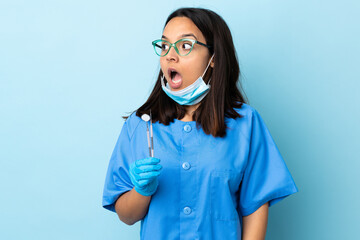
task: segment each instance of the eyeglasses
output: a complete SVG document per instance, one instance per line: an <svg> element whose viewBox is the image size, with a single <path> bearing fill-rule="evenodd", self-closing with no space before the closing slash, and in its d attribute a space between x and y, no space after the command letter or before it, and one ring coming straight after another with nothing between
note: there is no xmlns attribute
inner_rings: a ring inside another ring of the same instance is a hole
<svg viewBox="0 0 360 240"><path fill-rule="evenodd" d="M176 43L171 43L165 40L160 39L152 42L152 44L154 47L155 52L158 56L163 57L167 55L170 50L171 47L174 47L175 51L181 56L185 56L189 54L192 50L195 43L204 46L208 48L211 48L211 46L205 44L193 39L181 39L175 42Z"/></svg>

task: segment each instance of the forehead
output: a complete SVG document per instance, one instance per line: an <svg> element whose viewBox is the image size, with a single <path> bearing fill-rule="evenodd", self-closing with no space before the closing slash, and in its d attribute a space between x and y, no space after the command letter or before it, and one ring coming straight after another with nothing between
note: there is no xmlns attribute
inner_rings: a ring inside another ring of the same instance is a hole
<svg viewBox="0 0 360 240"><path fill-rule="evenodd" d="M180 39L183 35L187 34L191 34L195 35L196 39L199 41L204 41L205 39L202 33L192 21L192 20L186 17L175 17L169 21L165 27L163 32L163 36L164 36L170 40L174 41Z"/></svg>

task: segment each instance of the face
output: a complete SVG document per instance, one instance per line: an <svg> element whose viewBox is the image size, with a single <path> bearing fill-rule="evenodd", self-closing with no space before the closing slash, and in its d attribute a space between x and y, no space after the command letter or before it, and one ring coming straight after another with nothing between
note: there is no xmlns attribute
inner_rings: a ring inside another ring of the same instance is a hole
<svg viewBox="0 0 360 240"><path fill-rule="evenodd" d="M186 56L179 56L173 47L172 47L166 56L160 58L161 69L171 90L177 91L187 87L196 81L204 72L211 57L208 48L198 44L194 44L192 51ZM207 44L204 36L194 23L188 17L175 17L168 22L164 29L162 39L169 41L171 43L175 43L177 40L185 38L193 39L203 43ZM213 61L208 68L213 67ZM210 69L206 70L210 72Z"/></svg>

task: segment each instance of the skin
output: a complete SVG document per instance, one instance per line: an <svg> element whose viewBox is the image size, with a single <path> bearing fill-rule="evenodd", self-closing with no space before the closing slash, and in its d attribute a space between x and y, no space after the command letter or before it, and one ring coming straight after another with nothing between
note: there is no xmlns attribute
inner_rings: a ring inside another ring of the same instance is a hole
<svg viewBox="0 0 360 240"><path fill-rule="evenodd" d="M266 235L267 224L268 220L268 201L253 213L249 215L242 218L243 219L242 240L264 240Z"/></svg>
<svg viewBox="0 0 360 240"><path fill-rule="evenodd" d="M179 89L171 89L175 91L185 88L196 81L198 77L202 75L211 57L207 48L196 43L190 54L186 56L181 56L176 53L175 49L171 48L168 54L164 57L160 57L160 65L167 81L171 79L168 73L168 68L173 67L182 75L183 82ZM132 225L146 216L151 199L151 196L144 196L136 192L134 188L132 190L125 193L119 197L115 204L115 209L120 220L129 225ZM243 218L242 240L264 240L266 232L268 216L268 202L253 213ZM197 40L206 44L205 38L201 32L191 20L185 17L176 17L169 21L165 28L163 33L164 39L172 43L182 38L184 34L191 34L194 36L186 36L186 38L191 38ZM193 121L192 114L201 103L195 105L187 106L187 112L184 118L178 119L182 121ZM210 75L206 74L203 81L207 81L208 76ZM209 66L214 68L214 59Z"/></svg>
<svg viewBox="0 0 360 240"><path fill-rule="evenodd" d="M132 225L138 221L144 218L147 213L149 205L151 200L151 196L144 196L136 192L135 188L132 189L132 190L125 193L121 195L118 199L115 204L115 212L116 210L118 216L121 221L129 225Z"/></svg>

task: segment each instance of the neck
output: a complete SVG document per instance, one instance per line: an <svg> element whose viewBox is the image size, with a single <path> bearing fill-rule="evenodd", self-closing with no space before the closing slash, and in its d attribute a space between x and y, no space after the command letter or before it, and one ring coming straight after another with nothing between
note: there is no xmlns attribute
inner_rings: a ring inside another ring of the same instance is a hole
<svg viewBox="0 0 360 240"><path fill-rule="evenodd" d="M199 107L200 103L196 103L198 104L185 106L186 112L185 116L181 119L178 120L185 121L193 121L193 114L198 107Z"/></svg>

